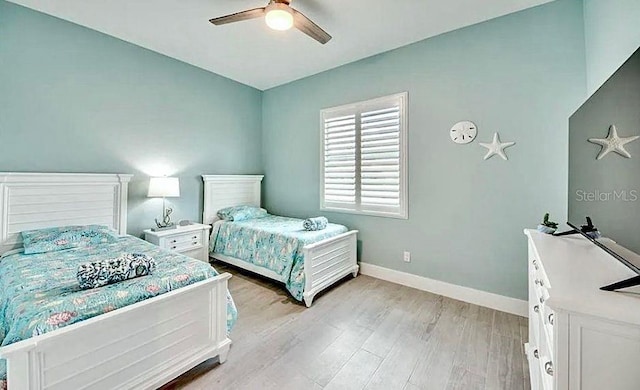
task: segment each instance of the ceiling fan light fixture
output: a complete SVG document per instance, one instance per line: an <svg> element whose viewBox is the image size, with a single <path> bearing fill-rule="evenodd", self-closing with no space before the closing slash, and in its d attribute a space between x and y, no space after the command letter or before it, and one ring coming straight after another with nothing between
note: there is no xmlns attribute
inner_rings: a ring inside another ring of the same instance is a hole
<svg viewBox="0 0 640 390"><path fill-rule="evenodd" d="M265 18L265 22L269 28L279 31L285 31L291 29L293 26L293 14L289 6L285 4L279 3L270 3L266 8Z"/></svg>

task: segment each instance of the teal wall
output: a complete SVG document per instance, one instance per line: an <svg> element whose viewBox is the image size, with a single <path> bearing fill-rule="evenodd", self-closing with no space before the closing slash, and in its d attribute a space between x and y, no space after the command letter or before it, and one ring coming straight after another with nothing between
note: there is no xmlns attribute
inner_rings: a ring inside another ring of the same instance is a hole
<svg viewBox="0 0 640 390"><path fill-rule="evenodd" d="M261 92L252 88L94 31L0 0L0 171L89 172L122 172L135 174L129 193L129 233L138 234L160 214L161 200L145 198L149 175L167 174L181 177L182 197L170 200L175 203L175 219L201 220L202 186L199 176L204 173L260 173Z"/></svg>
<svg viewBox="0 0 640 390"><path fill-rule="evenodd" d="M584 0L584 16L588 88L589 95L599 88L640 46L640 0Z"/></svg>
<svg viewBox="0 0 640 390"><path fill-rule="evenodd" d="M509 296L526 298L525 246L521 228L535 225L545 210L563 220L567 212L567 121L586 95L586 79L583 1L561 0L436 37L263 92L119 40L0 0L0 171L134 172L129 198L129 233L139 234L159 212L160 200L145 198L149 175L167 174L181 177L182 196L175 200L175 219L200 219L202 199L200 173L265 173L264 203L272 212L301 217L319 214L319 111L323 108L403 91L409 91L409 220L325 213L333 220L360 230L362 261ZM480 126L479 141L489 141L494 131L500 132L503 141L517 141L517 145L507 150L510 160L482 160L485 150L476 144L457 146L450 142L447 129L461 119L472 119ZM413 252L410 264L401 261L404 249Z"/></svg>
<svg viewBox="0 0 640 390"><path fill-rule="evenodd" d="M271 212L302 217L319 214L319 111L324 108L403 91L409 91L409 220L402 220L324 212L330 219L360 231L362 261L410 273L517 298L526 298L526 243L521 229L536 225L546 210L561 221L566 217L568 118L583 101L586 93L586 80L582 0L560 0L555 2L432 38L276 88L264 91L262 150L265 178L265 205ZM494 131L498 131L503 141L516 141L517 145L507 150L509 161L494 158L483 162L485 150L476 143L460 146L451 143L448 133L451 125L463 119L474 120L479 127L479 142L489 142ZM404 263L401 256L404 249L412 252L412 263Z"/></svg>

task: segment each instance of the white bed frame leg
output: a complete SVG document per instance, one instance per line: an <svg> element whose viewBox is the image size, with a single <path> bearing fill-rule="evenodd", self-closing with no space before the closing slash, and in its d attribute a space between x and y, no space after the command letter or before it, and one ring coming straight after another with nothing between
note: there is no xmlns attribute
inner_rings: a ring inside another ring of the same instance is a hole
<svg viewBox="0 0 640 390"><path fill-rule="evenodd" d="M226 362L230 348L230 345L227 345L220 350L219 355L219 363L222 364Z"/></svg>
<svg viewBox="0 0 640 390"><path fill-rule="evenodd" d="M306 296L305 294L304 301L307 308L311 307L314 297L315 296Z"/></svg>
<svg viewBox="0 0 640 390"><path fill-rule="evenodd" d="M305 291L303 295L306 306L310 307L316 294L333 284L350 273L357 277L359 267L357 263L357 230L354 230L304 247L304 255Z"/></svg>

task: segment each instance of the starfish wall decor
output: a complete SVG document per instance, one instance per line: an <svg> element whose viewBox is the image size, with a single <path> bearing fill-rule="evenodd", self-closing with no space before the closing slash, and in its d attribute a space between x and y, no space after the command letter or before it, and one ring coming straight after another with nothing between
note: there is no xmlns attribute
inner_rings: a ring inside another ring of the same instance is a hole
<svg viewBox="0 0 640 390"><path fill-rule="evenodd" d="M597 157L597 161L601 159L611 152L614 152L626 158L630 158L631 156L626 150L624 146L629 143L638 139L640 136L623 137L619 137L617 133L617 129L615 125L611 125L609 128L609 133L607 137L603 139L593 138L588 139L589 142L602 146L602 149Z"/></svg>
<svg viewBox="0 0 640 390"><path fill-rule="evenodd" d="M515 142L507 142L503 143L500 141L498 133L496 132L493 137L493 141L490 143L479 143L479 145L489 150L488 151L484 158L486 160L491 157L495 155L501 156L500 157L505 160L509 160L504 152L505 148L515 145Z"/></svg>

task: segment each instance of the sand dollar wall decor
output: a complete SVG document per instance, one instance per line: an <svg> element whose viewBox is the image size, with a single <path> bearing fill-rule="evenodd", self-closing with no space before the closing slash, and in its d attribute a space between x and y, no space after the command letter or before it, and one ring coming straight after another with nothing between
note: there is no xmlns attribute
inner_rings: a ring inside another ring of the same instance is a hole
<svg viewBox="0 0 640 390"><path fill-rule="evenodd" d="M476 138L477 134L477 126L473 122L469 121L462 121L453 125L450 131L450 136L453 142L460 144L467 144L471 142Z"/></svg>

